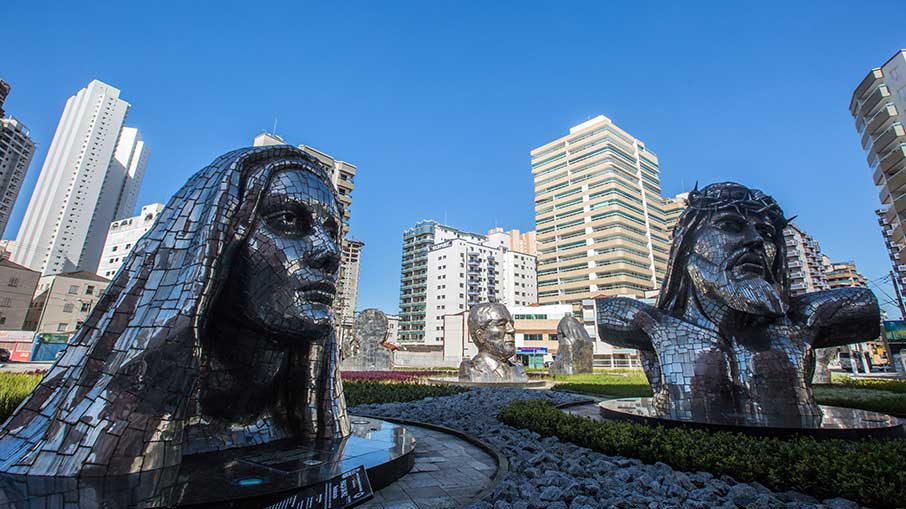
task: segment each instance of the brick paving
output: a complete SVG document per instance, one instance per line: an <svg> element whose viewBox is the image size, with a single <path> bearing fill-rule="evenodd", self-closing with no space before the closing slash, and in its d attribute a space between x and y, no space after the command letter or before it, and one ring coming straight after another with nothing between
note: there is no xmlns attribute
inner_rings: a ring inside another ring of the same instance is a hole
<svg viewBox="0 0 906 509"><path fill-rule="evenodd" d="M482 491L490 485L498 467L493 457L479 448L453 435L418 427L406 426L416 438L415 464L412 470L401 479L376 493L373 499L357 507L371 509L439 509L465 507Z"/></svg>

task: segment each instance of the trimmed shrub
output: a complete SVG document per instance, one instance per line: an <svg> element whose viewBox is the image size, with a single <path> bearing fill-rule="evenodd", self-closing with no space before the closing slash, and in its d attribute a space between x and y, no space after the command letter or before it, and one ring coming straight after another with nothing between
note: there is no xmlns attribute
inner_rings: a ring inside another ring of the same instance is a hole
<svg viewBox="0 0 906 509"><path fill-rule="evenodd" d="M400 382L344 380L344 389L348 406L364 404L411 401L431 397L440 397L452 395L469 390L462 387L442 385L433 385L410 382ZM44 373L0 373L0 422L5 421L42 378Z"/></svg>
<svg viewBox="0 0 906 509"><path fill-rule="evenodd" d="M742 482L756 481L776 491L795 490L807 493L820 499L842 497L867 505L882 507L894 507L906 500L906 439L846 441L840 440L819 441L804 437L787 440L751 436L739 433L670 428L627 422L600 422L579 416L565 414L547 402L534 400L514 403L502 411L498 417L504 424L533 431L545 437L552 436L605 454L636 458L646 463L663 462L681 471L706 471L716 475L729 475Z"/></svg>
<svg viewBox="0 0 906 509"><path fill-rule="evenodd" d="M391 382L344 380L344 390L348 407L366 404L414 401L428 397L443 397L467 391L468 388L449 385L411 383L403 382L395 383Z"/></svg>

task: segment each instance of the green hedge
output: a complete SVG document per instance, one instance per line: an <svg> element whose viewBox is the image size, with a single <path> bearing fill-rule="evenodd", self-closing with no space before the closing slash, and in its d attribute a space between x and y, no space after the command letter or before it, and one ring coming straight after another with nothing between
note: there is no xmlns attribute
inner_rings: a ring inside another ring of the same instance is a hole
<svg viewBox="0 0 906 509"><path fill-rule="evenodd" d="M411 382L349 381L344 381L344 391L348 406L368 404L412 401L430 397L443 397L467 391L468 388L449 385L429 384L423 384Z"/></svg>
<svg viewBox="0 0 906 509"><path fill-rule="evenodd" d="M508 425L533 431L545 436L553 436L605 454L636 458L646 463L664 462L681 471L706 471L716 475L729 475L742 482L756 481L776 491L791 489L807 493L820 499L842 497L867 505L882 507L894 507L906 501L906 439L847 441L837 440L819 441L809 438L786 440L750 436L731 432L714 432L646 425L627 422L599 422L583 417L566 414L546 402L535 400L514 403L502 411L498 418Z"/></svg>
<svg viewBox="0 0 906 509"><path fill-rule="evenodd" d="M363 404L410 401L422 399L426 397L441 397L455 394L469 390L463 387L440 385L430 385L415 383L396 383L365 381L344 381L344 389L348 407ZM33 389L44 375L38 374L0 373L0 422L5 421L12 413L19 404Z"/></svg>

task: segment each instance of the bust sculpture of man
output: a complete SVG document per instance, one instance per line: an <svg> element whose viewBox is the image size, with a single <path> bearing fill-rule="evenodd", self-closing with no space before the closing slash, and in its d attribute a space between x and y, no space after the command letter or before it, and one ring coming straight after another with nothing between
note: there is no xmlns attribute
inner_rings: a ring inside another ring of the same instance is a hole
<svg viewBox="0 0 906 509"><path fill-rule="evenodd" d="M527 382L528 378L521 364L511 360L516 353L515 342L515 329L513 319L504 305L497 303L484 303L473 306L470 310L468 317L469 336L478 349L478 354L471 359L462 360L459 371L459 380L463 381L497 383L514 382Z"/></svg>
<svg viewBox="0 0 906 509"><path fill-rule="evenodd" d="M593 364L594 346L583 325L574 316L564 316L557 325L558 347L557 357L549 369L551 375L562 374L567 375L593 372Z"/></svg>
<svg viewBox="0 0 906 509"><path fill-rule="evenodd" d="M597 298L597 323L601 339L611 344L638 349L659 411L667 417L715 422L730 420L751 424L798 425L815 422L821 415L809 385L815 368L814 350L872 339L879 334L879 307L872 292L864 288L842 288L791 297L786 264L786 248L782 231L789 221L773 198L760 191L734 183L716 183L690 193L687 206L676 227L666 275L656 307L628 298Z"/></svg>

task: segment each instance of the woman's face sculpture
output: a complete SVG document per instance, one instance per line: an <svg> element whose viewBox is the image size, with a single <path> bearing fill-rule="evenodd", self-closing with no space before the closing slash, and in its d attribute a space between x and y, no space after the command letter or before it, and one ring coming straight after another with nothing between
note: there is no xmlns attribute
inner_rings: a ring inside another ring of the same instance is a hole
<svg viewBox="0 0 906 509"><path fill-rule="evenodd" d="M323 339L332 327L331 306L336 296L336 284L341 255L340 242L340 212L334 196L326 183L305 169L287 169L275 174L260 200L257 217L244 245L240 249L232 278L231 299L251 325L275 334L280 338L294 338L304 335L310 340Z"/></svg>

